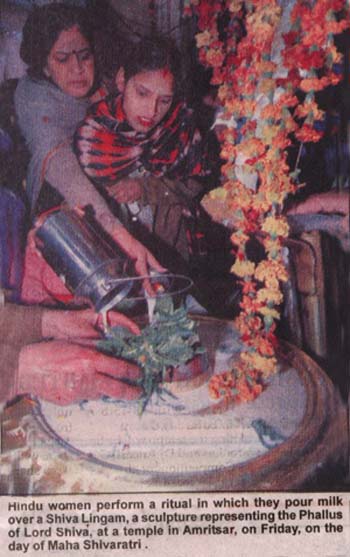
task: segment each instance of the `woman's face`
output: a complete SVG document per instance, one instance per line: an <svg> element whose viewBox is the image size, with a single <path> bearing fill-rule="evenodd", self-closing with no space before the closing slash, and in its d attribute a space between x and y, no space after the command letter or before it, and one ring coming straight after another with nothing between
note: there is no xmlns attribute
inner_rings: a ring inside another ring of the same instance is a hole
<svg viewBox="0 0 350 557"><path fill-rule="evenodd" d="M146 70L137 74L126 81L123 69L119 70L117 77L117 85L119 90L123 95L123 109L129 124L135 131L146 133L156 126L164 117L172 104L174 85L174 77L167 68L156 70Z"/></svg>
<svg viewBox="0 0 350 557"><path fill-rule="evenodd" d="M54 44L49 54L44 72L46 76L52 80L60 89L72 97L79 98L85 97L89 92L93 84L94 78L94 58L88 42L81 33L78 26L76 25L67 30L63 30Z"/></svg>

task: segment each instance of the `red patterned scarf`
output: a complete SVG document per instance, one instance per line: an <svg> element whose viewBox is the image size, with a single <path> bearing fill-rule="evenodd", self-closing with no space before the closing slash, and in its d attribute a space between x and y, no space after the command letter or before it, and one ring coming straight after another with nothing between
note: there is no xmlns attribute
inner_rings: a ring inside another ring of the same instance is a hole
<svg viewBox="0 0 350 557"><path fill-rule="evenodd" d="M77 129L74 139L74 149L82 168L89 178L97 185L108 187L124 177L137 170L156 176L165 176L171 179L185 179L191 176L202 176L208 173L201 163L204 157L202 140L199 132L195 127L192 112L183 102L175 103L162 121L148 133L138 132L131 128L127 122L122 106L122 95L114 97L110 97L95 104L89 110L85 119Z"/></svg>

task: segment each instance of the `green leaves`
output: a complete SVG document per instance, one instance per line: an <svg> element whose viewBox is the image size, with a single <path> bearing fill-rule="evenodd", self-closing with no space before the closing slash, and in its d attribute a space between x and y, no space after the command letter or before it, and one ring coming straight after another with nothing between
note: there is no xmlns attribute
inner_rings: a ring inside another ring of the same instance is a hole
<svg viewBox="0 0 350 557"><path fill-rule="evenodd" d="M154 392L159 394L163 391L162 386L166 371L189 361L196 355L205 351L199 344L200 340L196 330L195 323L188 316L184 306L174 310L173 302L170 296L164 296L157 299L154 314L153 322L142 330L140 335L135 335L123 328L117 327L109 329L104 340L99 341L98 349L110 355L132 361L139 365L142 371L142 378L136 383L143 388L143 395L140 401L140 415L144 410Z"/></svg>

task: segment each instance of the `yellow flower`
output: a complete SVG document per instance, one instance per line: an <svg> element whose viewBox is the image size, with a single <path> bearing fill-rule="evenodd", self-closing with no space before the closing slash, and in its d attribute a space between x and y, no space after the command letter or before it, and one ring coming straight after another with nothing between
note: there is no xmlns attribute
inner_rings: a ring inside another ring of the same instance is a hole
<svg viewBox="0 0 350 557"><path fill-rule="evenodd" d="M259 310L260 314L261 314L266 317L270 317L274 319L279 319L280 315L280 314L276 309L268 307L269 306L262 306Z"/></svg>
<svg viewBox="0 0 350 557"><path fill-rule="evenodd" d="M265 248L267 252L271 254L272 257L276 256L279 252L281 248L281 242L280 238L272 239L268 237L263 239L263 243Z"/></svg>
<svg viewBox="0 0 350 557"><path fill-rule="evenodd" d="M273 204L282 205L283 202L287 194L283 191L282 187L281 190L266 189L265 193L266 199L270 207Z"/></svg>
<svg viewBox="0 0 350 557"><path fill-rule="evenodd" d="M255 278L260 281L265 283L268 288L278 289L279 285L279 281L288 281L288 274L286 269L283 264L275 260L269 260L271 259L261 261L256 268L255 273Z"/></svg>
<svg viewBox="0 0 350 557"><path fill-rule="evenodd" d="M257 293L257 297L258 301L263 302L269 302L273 303L277 305L281 303L283 299L283 295L279 289L275 289L261 288Z"/></svg>
<svg viewBox="0 0 350 557"><path fill-rule="evenodd" d="M238 230L238 231L233 233L230 238L231 242L235 245L239 247L240 247L244 246L249 239L249 236L245 234L242 230Z"/></svg>
<svg viewBox="0 0 350 557"><path fill-rule="evenodd" d="M231 268L231 272L232 272L238 276L243 278L244 277L253 275L255 270L255 265L253 262L249 261L241 261L237 258L234 264Z"/></svg>
<svg viewBox="0 0 350 557"><path fill-rule="evenodd" d="M262 226L262 230L268 233L273 236L288 237L289 229L289 225L284 217L275 217L271 216L266 218Z"/></svg>
<svg viewBox="0 0 350 557"><path fill-rule="evenodd" d="M224 187L227 192L229 192L230 197L230 201L232 209L248 209L251 205L254 198L254 193L238 181L232 180L225 183Z"/></svg>
<svg viewBox="0 0 350 557"><path fill-rule="evenodd" d="M213 199L224 200L227 198L228 194L228 193L223 187L219 187L215 189L211 191L210 190L209 197Z"/></svg>
<svg viewBox="0 0 350 557"><path fill-rule="evenodd" d="M277 371L277 362L276 358L272 357L262 357L259 353L255 352L241 352L241 358L245 364L246 364L252 369L258 370L263 373L265 377L271 375Z"/></svg>

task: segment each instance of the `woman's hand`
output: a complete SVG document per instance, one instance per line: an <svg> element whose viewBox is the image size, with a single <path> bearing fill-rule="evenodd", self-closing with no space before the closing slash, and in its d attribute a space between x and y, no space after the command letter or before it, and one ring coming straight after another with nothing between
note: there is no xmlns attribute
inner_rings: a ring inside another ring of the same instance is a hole
<svg viewBox="0 0 350 557"><path fill-rule="evenodd" d="M65 311L55 310L44 310L42 321L42 334L44 338L51 338L64 340L68 340L74 338L88 338L92 339L100 337L103 327L101 315L96 314L91 308L85 310L77 311L69 310ZM118 326L125 327L135 334L139 334L140 330L138 326L130 319L119 312L111 311L108 314L108 323L111 327Z"/></svg>
<svg viewBox="0 0 350 557"><path fill-rule="evenodd" d="M139 368L131 363L104 355L93 348L62 341L49 341L28 345L21 350L17 375L16 394L22 394L29 393L51 402L61 405L65 405L84 400L98 399L105 395L118 399L132 400L140 396L141 390L122 381L122 379L133 381L139 378Z"/></svg>
<svg viewBox="0 0 350 557"><path fill-rule="evenodd" d="M136 178L124 178L112 186L108 188L108 191L112 196L118 203L130 203L139 200L142 196L143 191L142 188L142 184L140 180Z"/></svg>
<svg viewBox="0 0 350 557"><path fill-rule="evenodd" d="M134 262L136 273L140 276L148 276L152 269L160 273L167 271L156 259L146 247L132 236L124 227L119 226L112 235L114 239ZM144 285L147 292L152 296L154 293L150 281L145 278Z"/></svg>

